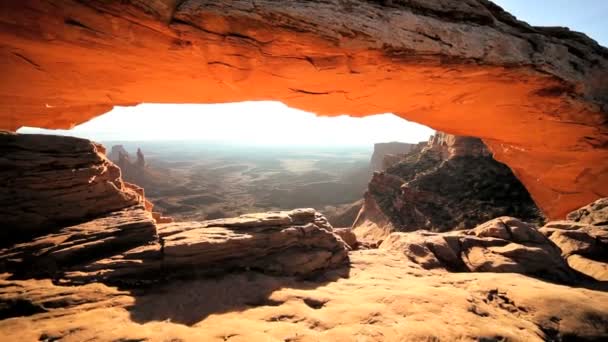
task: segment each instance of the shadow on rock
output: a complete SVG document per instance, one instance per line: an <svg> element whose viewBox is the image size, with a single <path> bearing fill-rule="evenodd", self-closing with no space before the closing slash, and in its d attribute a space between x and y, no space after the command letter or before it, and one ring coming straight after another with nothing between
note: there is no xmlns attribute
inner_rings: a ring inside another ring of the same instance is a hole
<svg viewBox="0 0 608 342"><path fill-rule="evenodd" d="M316 289L336 280L349 277L350 269L348 265L337 269L329 270L305 278L272 276L251 271L229 274L215 278L188 280L175 280L158 287L131 291L135 299L135 304L128 308L133 321L140 323L155 321L168 321L191 326L203 320L210 315L236 311L243 311L257 307L266 306L279 306L284 302L272 298L272 293L283 288L306 289ZM303 298L303 302L311 308L317 309L324 304L312 298Z"/></svg>

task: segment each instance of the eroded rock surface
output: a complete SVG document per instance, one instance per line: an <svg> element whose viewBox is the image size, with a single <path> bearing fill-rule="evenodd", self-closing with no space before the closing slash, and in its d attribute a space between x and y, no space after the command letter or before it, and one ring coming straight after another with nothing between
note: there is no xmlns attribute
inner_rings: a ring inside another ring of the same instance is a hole
<svg viewBox="0 0 608 342"><path fill-rule="evenodd" d="M202 0L122 1L15 1L3 1L0 5L2 47L0 65L4 81L0 85L0 128L14 130L22 126L65 128L109 111L114 105L131 105L144 102L165 103L217 103L274 98L296 108L327 115L391 113L458 135L481 137L493 151L495 158L511 166L549 219L563 219L567 212L608 194L608 171L604 162L607 158L608 51L583 34L559 27L533 27L519 20L487 0L446 1L346 1L246 0L214 1Z"/></svg>
<svg viewBox="0 0 608 342"><path fill-rule="evenodd" d="M584 223L593 225L598 226L608 226L608 198L602 198L590 204L572 212L567 215L567 219L572 221Z"/></svg>
<svg viewBox="0 0 608 342"><path fill-rule="evenodd" d="M111 257L70 269L64 277L70 281L87 282L97 280L119 283L150 281L175 277L204 276L222 274L232 270L248 269L280 275L307 275L329 268L334 268L348 262L347 250L342 240L332 233L331 226L325 224L324 219L311 209L299 209L287 212L274 212L245 215L235 218L195 222L180 222L158 225L159 243L138 247Z"/></svg>
<svg viewBox="0 0 608 342"><path fill-rule="evenodd" d="M559 249L552 243L532 225L511 217L500 217L485 223L471 230L443 233L435 233L424 231L409 233L392 233L380 245L380 249L402 252L411 260L425 269L443 268L453 271L514 273L527 274L559 282L574 283L577 279L576 272L572 271L560 254Z"/></svg>
<svg viewBox="0 0 608 342"><path fill-rule="evenodd" d="M558 221L550 222L540 229L540 232L547 236L561 251L562 255L567 261L570 266L580 272L598 280L604 281L608 281L608 234L607 207L608 199L603 198L587 206L572 212L567 217L573 221Z"/></svg>
<svg viewBox="0 0 608 342"><path fill-rule="evenodd" d="M55 228L85 221L110 212L143 203L143 197L122 182L120 169L107 159L102 146L84 139L46 135L13 134L0 132L0 220L2 227L0 234L0 245L6 245L13 241L35 237Z"/></svg>
<svg viewBox="0 0 608 342"><path fill-rule="evenodd" d="M0 263L2 271L12 273L20 277L39 277L60 278L64 270L75 265L80 265L142 245L156 241L156 228L151 214L142 206L134 206L110 213L90 221L76 225L62 228L50 234L0 250Z"/></svg>
<svg viewBox="0 0 608 342"><path fill-rule="evenodd" d="M130 340L271 341L299 340L304 341L417 341L440 340L537 342L555 340L600 341L608 337L608 294L600 289L562 286L517 274L493 273L449 273L442 269L426 270L411 262L402 254L379 250L350 251L350 268L324 272L324 277L306 280L265 275L254 272L243 272L212 279L177 280L143 291L122 291L100 284L90 284L82 286L57 286L46 280L0 280L0 311L5 319L0 321L0 334L4 341L56 340L75 341L95 340L124 341ZM1 310L18 301L22 310Z"/></svg>
<svg viewBox="0 0 608 342"><path fill-rule="evenodd" d="M50 277L62 282L88 283L98 281L130 285L146 282L156 282L167 278L217 275L236 270L250 269L280 275L307 275L329 268L334 268L348 262L347 249L343 240L333 233L333 229L323 216L310 209L298 209L290 211L250 214L234 218L195 222L184 222L155 225L151 214L142 207L133 207L107 215L79 225L64 228L57 232L26 243L19 244L0 251L0 260L3 269L19 277Z"/></svg>
<svg viewBox="0 0 608 342"><path fill-rule="evenodd" d="M542 221L542 215L524 187L507 166L494 160L490 152L480 139L469 137L458 137L441 133L429 139L428 145L420 151L414 150L384 172L375 173L369 184L364 206L354 224L355 230L360 237L369 240L378 240L392 231L412 231L422 229L437 231L446 231L454 229L472 228L481 223L500 216L513 216L528 221Z"/></svg>

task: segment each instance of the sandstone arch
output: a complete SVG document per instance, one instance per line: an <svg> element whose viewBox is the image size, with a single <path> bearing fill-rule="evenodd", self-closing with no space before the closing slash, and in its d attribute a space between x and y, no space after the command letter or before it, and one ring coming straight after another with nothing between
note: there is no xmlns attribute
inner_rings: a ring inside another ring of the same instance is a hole
<svg viewBox="0 0 608 342"><path fill-rule="evenodd" d="M123 1L21 0L0 3L0 69L3 79L0 85L0 128L14 130L24 125L63 129L106 112L116 105L130 105L145 102L186 103L209 103L272 99L323 115L349 114L358 116L389 111L446 132L482 137L499 159L511 166L549 218L556 218L599 197L608 196L608 50L582 34L562 28L538 28L519 21L487 0L448 1L442 0L351 1L241 0L224 1L188 0Z"/></svg>

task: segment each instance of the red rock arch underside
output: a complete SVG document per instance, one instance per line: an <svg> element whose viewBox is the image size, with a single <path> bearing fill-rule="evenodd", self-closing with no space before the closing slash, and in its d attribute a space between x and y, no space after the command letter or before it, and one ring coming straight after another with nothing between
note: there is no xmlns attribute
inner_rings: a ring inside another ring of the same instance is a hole
<svg viewBox="0 0 608 342"><path fill-rule="evenodd" d="M584 35L561 28L538 28L519 21L487 0L447 1L398 0L394 1L339 1L251 0L61 1L22 0L0 2L0 128L14 130L22 126L65 128L88 120L111 109L115 105L131 105L144 102L171 103L213 103L252 100L279 100L290 106L326 115L347 114L360 116L387 111L449 133L482 137L499 159L510 166L548 217L556 218L599 197L608 197L608 51Z"/></svg>

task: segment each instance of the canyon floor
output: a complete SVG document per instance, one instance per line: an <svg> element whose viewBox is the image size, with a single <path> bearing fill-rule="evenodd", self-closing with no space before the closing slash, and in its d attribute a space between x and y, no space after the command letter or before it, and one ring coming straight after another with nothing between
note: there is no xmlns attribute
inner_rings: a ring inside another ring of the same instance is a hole
<svg viewBox="0 0 608 342"><path fill-rule="evenodd" d="M22 305L22 310L30 310L29 316L0 320L0 335L4 336L3 341L92 341L404 341L537 341L576 338L583 340L599 340L608 333L608 293L603 285L568 287L517 274L479 273L454 273L424 270L399 253L379 250L350 251L350 265L339 269L327 271L312 278L274 277L252 272L235 273L212 279L174 281L154 288L124 291L97 283L76 287L52 286L49 280L10 281L4 278L0 283L0 297L3 301L16 292L32 301L33 305Z"/></svg>
<svg viewBox="0 0 608 342"><path fill-rule="evenodd" d="M114 142L103 142L109 148L114 145L122 144L130 155L134 157L136 149L140 147L145 155L147 165L144 172L143 181L123 170L124 179L145 187L147 198L155 205L155 209L177 220L203 220L237 216L241 214L304 207L313 207L327 214L331 214L361 198L370 178L369 165L372 147L322 147L308 146L304 147L246 146L207 143L203 142Z"/></svg>

